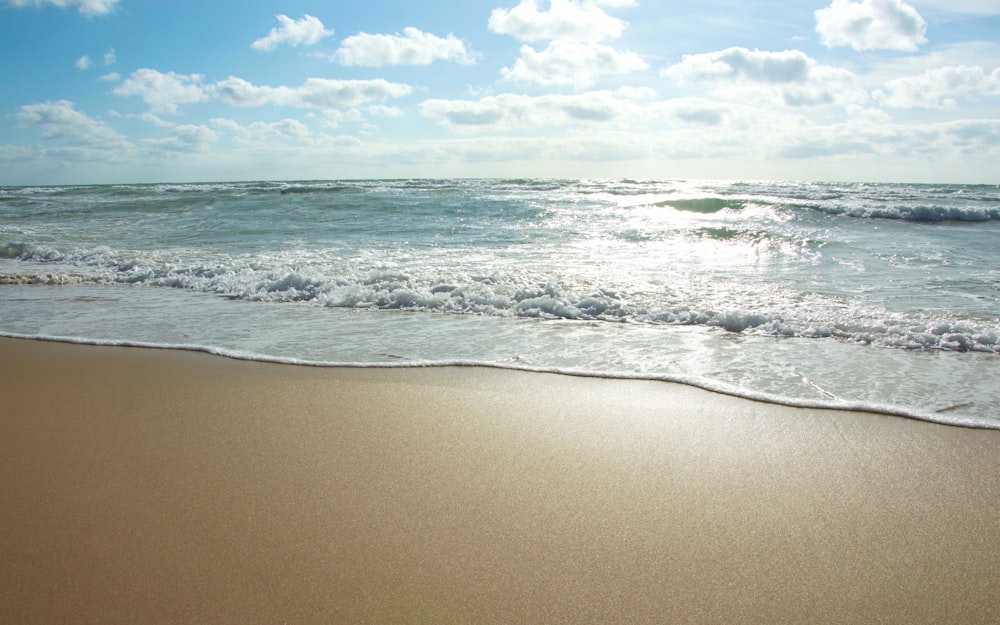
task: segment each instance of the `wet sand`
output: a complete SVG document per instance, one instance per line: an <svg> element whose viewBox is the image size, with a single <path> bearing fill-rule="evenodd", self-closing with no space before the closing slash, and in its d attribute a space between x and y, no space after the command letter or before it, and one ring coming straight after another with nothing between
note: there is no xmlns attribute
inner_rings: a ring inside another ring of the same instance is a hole
<svg viewBox="0 0 1000 625"><path fill-rule="evenodd" d="M205 354L0 339L0 623L87 623L712 623L1000 623L1000 431L966 429L878 415L774 406L667 383L593 379L477 368L415 369L324 369L235 361Z"/></svg>

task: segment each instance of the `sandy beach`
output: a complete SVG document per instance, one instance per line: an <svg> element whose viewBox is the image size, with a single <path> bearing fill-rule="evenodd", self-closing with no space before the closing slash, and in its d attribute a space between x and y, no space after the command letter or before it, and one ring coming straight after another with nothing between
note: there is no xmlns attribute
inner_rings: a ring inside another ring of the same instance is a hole
<svg viewBox="0 0 1000 625"><path fill-rule="evenodd" d="M762 623L998 623L1000 610L1000 431L966 429L871 414L772 406L667 383L594 379L478 368L394 369L325 369L238 361L197 353L0 339L0 622L15 624L94 623Z"/></svg>

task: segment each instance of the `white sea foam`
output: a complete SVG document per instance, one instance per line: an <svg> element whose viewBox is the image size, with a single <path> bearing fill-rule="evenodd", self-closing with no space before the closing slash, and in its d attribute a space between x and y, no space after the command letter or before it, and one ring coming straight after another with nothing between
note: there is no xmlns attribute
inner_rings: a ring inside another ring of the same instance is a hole
<svg viewBox="0 0 1000 625"><path fill-rule="evenodd" d="M738 306L760 290L753 285L749 296L740 285L717 284L717 289L729 288L722 298L703 293L672 296L668 290L633 293L592 283L583 288L560 281L538 282L536 274L511 271L481 276L450 272L439 266L411 268L408 272L340 262L319 263L314 255L308 268L289 269L304 260L298 253L227 258L220 264L183 265L150 258L125 257L105 247L70 254L18 245L9 247L18 259L75 268L79 273L38 272L0 275L0 282L8 284L66 284L87 281L169 287L219 294L250 301L278 303L303 302L330 307L367 308L556 319L718 327L736 333L809 338L833 338L887 347L989 352L1000 352L1000 327L995 320L948 319L916 311L905 315L876 306L845 307L843 300L816 295L774 294L777 301L752 310Z"/></svg>

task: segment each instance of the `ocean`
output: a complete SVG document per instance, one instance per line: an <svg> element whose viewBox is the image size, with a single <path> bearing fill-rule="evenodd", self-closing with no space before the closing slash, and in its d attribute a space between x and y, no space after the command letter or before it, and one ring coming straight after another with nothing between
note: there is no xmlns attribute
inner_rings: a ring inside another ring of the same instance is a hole
<svg viewBox="0 0 1000 625"><path fill-rule="evenodd" d="M1000 186L774 182L616 180L467 180L463 179L0 187L0 335L104 344L182 347L235 357L315 365L395 366L484 365L592 376L664 379L770 402L869 410L947 423L1000 428Z"/></svg>

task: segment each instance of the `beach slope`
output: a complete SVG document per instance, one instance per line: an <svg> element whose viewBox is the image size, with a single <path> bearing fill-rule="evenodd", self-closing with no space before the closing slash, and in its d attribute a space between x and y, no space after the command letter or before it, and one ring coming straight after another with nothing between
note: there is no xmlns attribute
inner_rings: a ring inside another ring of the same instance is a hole
<svg viewBox="0 0 1000 625"><path fill-rule="evenodd" d="M82 623L767 623L998 623L1000 610L1000 431L966 429L873 414L781 407L660 382L595 379L479 368L391 369L328 369L238 361L197 353L0 339L0 622L25 624Z"/></svg>

